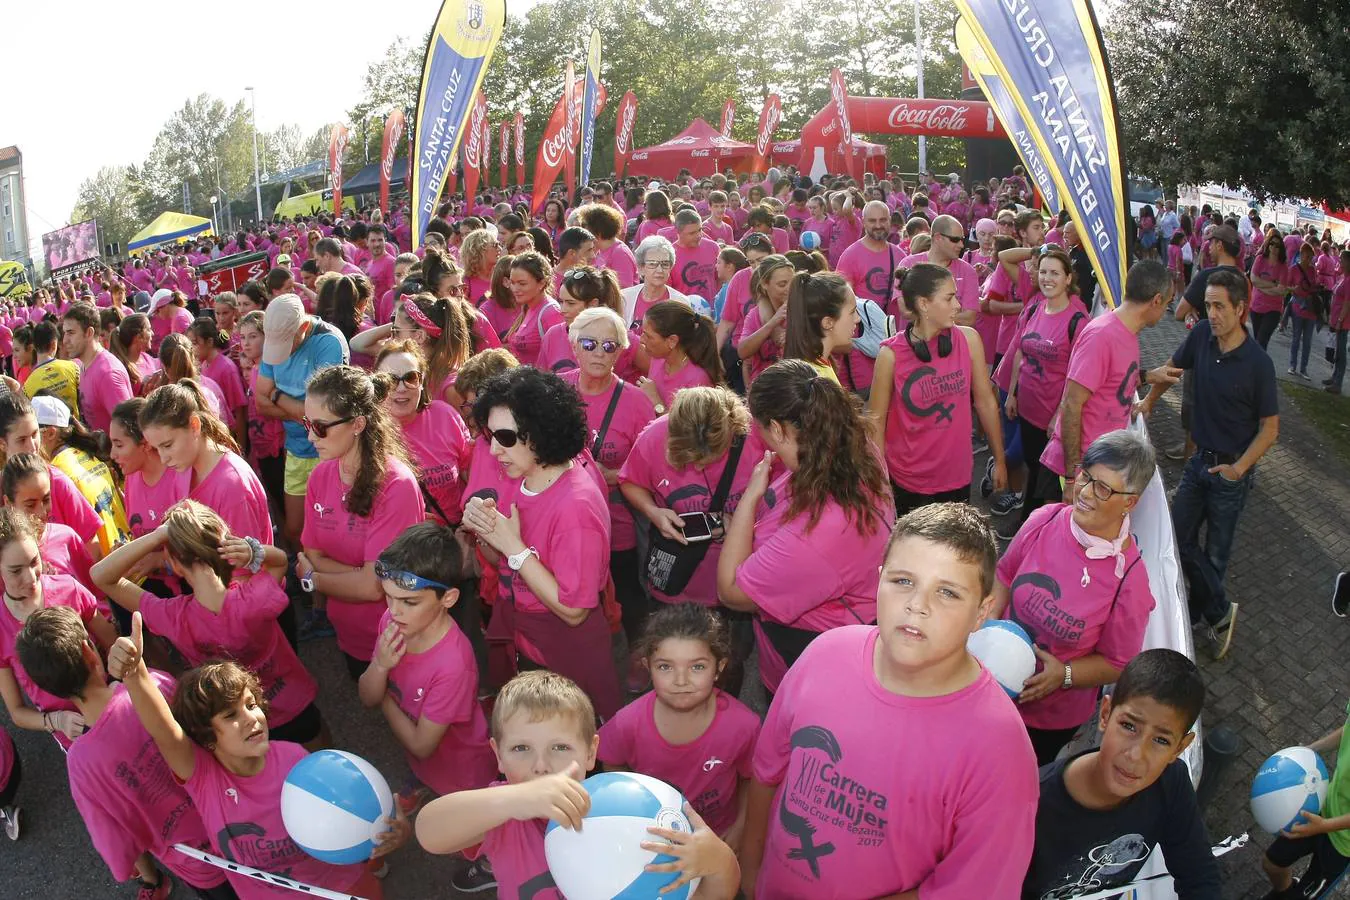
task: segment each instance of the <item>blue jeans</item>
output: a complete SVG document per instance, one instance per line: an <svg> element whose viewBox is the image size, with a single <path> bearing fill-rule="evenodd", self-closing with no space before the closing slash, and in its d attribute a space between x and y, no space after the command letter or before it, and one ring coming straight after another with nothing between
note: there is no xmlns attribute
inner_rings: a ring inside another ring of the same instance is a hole
<svg viewBox="0 0 1350 900"><path fill-rule="evenodd" d="M1332 384L1337 390L1341 390L1346 368L1347 344L1347 330L1342 330L1335 333L1335 358L1332 376Z"/></svg>
<svg viewBox="0 0 1350 900"><path fill-rule="evenodd" d="M1305 318L1296 314L1292 318L1292 325L1289 368L1297 371L1306 374L1308 367L1313 335L1316 327L1316 320ZM1302 364L1298 363L1301 350Z"/></svg>
<svg viewBox="0 0 1350 900"><path fill-rule="evenodd" d="M1219 622L1228 611L1229 605L1223 583L1239 518L1250 490L1253 474L1250 470L1240 481L1230 481L1219 474L1210 474L1203 452L1197 452L1187 461L1172 504L1172 515L1183 572L1189 583L1189 602L1192 621L1197 622L1202 615L1211 625ZM1201 525L1206 527L1204 548L1200 544Z"/></svg>

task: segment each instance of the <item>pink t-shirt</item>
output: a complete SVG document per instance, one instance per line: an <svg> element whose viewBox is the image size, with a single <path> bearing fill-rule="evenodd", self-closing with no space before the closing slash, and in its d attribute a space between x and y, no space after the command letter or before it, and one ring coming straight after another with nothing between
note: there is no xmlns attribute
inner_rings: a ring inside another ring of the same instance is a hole
<svg viewBox="0 0 1350 900"><path fill-rule="evenodd" d="M905 257L903 252L888 244L882 250L872 250L861 240L853 244L840 255L834 268L851 286L858 297L873 300L889 314L894 314L894 300L900 293L894 285L894 271ZM888 306L888 296L892 302Z"/></svg>
<svg viewBox="0 0 1350 900"><path fill-rule="evenodd" d="M672 404L675 394L681 389L699 386L712 386L712 381L708 373L689 359L678 371L672 374L667 371L667 360L663 358L652 358L648 375L655 386L663 404L668 407Z"/></svg>
<svg viewBox="0 0 1350 900"><path fill-rule="evenodd" d="M240 537L251 536L266 544L272 542L272 527L266 493L258 476L243 458L227 450L207 476L188 492L188 497L212 509L223 519L233 535Z"/></svg>
<svg viewBox="0 0 1350 900"><path fill-rule="evenodd" d="M39 688L31 679L22 665L15 648L17 636L24 626L9 608L9 600L0 601L0 669L11 669L19 685L34 707L43 712L76 710L72 701L55 697ZM43 606L47 608L62 606L74 609L87 627L98 614L96 598L89 590L69 576L58 574L43 574L40 581L43 595ZM62 734L57 739L65 746L70 746Z"/></svg>
<svg viewBox="0 0 1350 900"><path fill-rule="evenodd" d="M731 245L734 240L734 234L732 226L725 221L718 222L708 219L703 223L703 233L709 238L721 245Z"/></svg>
<svg viewBox="0 0 1350 900"><path fill-rule="evenodd" d="M175 306L167 318L158 312L151 317L152 333L152 341L151 352L157 354L164 338L171 334L182 334L187 332L193 321L192 315L184 308Z"/></svg>
<svg viewBox="0 0 1350 900"><path fill-rule="evenodd" d="M471 446L468 430L458 412L448 404L440 400L434 400L403 428L403 436L411 457L419 472L421 483L440 506L445 515L453 518L447 524L458 523L463 485L463 474L468 465ZM432 507L427 512L439 519Z"/></svg>
<svg viewBox="0 0 1350 900"><path fill-rule="evenodd" d="M637 263L631 248L621 241L617 240L609 248L597 249L593 263L596 268L609 269L614 272L621 288L629 287L638 283Z"/></svg>
<svg viewBox="0 0 1350 900"><path fill-rule="evenodd" d="M381 297L394 287L394 269L395 257L386 251L381 257L368 259L362 267L372 283L374 296Z"/></svg>
<svg viewBox="0 0 1350 900"><path fill-rule="evenodd" d="M716 689L716 706L714 718L702 735L687 744L672 744L661 735L655 721L656 693L648 692L622 709L600 729L599 761L608 765L619 766L663 781L680 791L715 833L723 835L737 819L739 779L751 777L750 763L760 726L759 717L737 699Z"/></svg>
<svg viewBox="0 0 1350 900"><path fill-rule="evenodd" d="M820 632L845 625L870 623L876 619L877 573L896 514L889 490L876 500L877 517L867 524L871 533L859 534L856 522L834 501L827 502L814 527L809 527L810 513L804 512L790 521L784 520L790 501L791 472L785 472L772 483L757 511L751 555L736 569L736 583L755 604L758 615L755 625L761 677L768 690L777 691L787 666L761 625L760 618L802 630Z"/></svg>
<svg viewBox="0 0 1350 900"><path fill-rule="evenodd" d="M710 301L714 298L720 286L715 272L720 247L713 239L700 237L698 245L692 248L675 243L675 264L670 277L670 286L677 291L689 295L696 295Z"/></svg>
<svg viewBox="0 0 1350 900"><path fill-rule="evenodd" d="M569 338L569 326L563 320L550 327L545 334L535 365L538 369L559 373L576 369L578 364Z"/></svg>
<svg viewBox="0 0 1350 900"><path fill-rule="evenodd" d="M904 330L881 343L891 349L895 357L892 395L888 406L885 434L885 457L891 480L907 491L926 496L952 491L970 483L973 460L971 440L973 380L972 361L965 330L958 326L948 330L953 350L944 358L939 351L939 337L927 341L930 362L919 360Z"/></svg>
<svg viewBox="0 0 1350 900"><path fill-rule="evenodd" d="M70 526L81 538L87 541L92 539L99 531L103 524L100 517L69 476L49 463L48 467L51 495L51 511L50 520Z"/></svg>
<svg viewBox="0 0 1350 900"><path fill-rule="evenodd" d="M620 471L620 481L630 483L648 490L657 504L680 513L707 512L725 469L729 453L700 470L691 465L678 468L671 467L666 454L669 432L668 418L663 416L654 420L641 434ZM669 596L653 588L651 592L655 599L665 602L693 601L709 607L719 604L716 581L717 567L722 547L721 542L710 542L706 553L681 595ZM766 449L756 428L752 426L744 445L721 515L725 521L735 511L748 483L754 466L763 456Z"/></svg>
<svg viewBox="0 0 1350 900"><path fill-rule="evenodd" d="M739 331L739 327L753 302L750 291L750 279L753 272L751 266L737 271L728 284L727 293L722 312L721 321L733 324L732 336L734 344Z"/></svg>
<svg viewBox="0 0 1350 900"><path fill-rule="evenodd" d="M424 717L432 722L449 726L436 748L428 758L420 759L410 753L404 753L414 776L440 795L486 787L496 776L497 762L490 748L487 721L477 700L478 672L472 644L452 621L448 632L436 645L421 653L407 652L388 674L388 690L400 709L416 724ZM386 610L378 624L382 633L392 619Z"/></svg>
<svg viewBox="0 0 1350 900"><path fill-rule="evenodd" d="M801 233L812 232L819 236L820 243L816 249L825 254L828 261L830 248L831 222L828 218L823 219L807 218L802 221Z"/></svg>
<svg viewBox="0 0 1350 900"><path fill-rule="evenodd" d="M1044 297L1038 293L1030 302L1031 316L1022 316L1012 346L1022 354L1017 393L1018 416L1040 429L1045 430L1058 409L1063 394L1072 347L1089 320L1089 313L1077 296L1070 297L1068 305L1057 312L1051 312Z"/></svg>
<svg viewBox="0 0 1350 900"><path fill-rule="evenodd" d="M782 682L757 741L752 767L756 781L777 786L756 894L774 900L859 900L917 889L924 900L962 900L1019 897L1032 851L1039 787L1034 755L1024 726L1010 699L986 671L969 686L948 695L919 698L893 694L879 684L874 668L878 628L853 626L836 629L815 640Z"/></svg>
<svg viewBox="0 0 1350 900"><path fill-rule="evenodd" d="M672 221L667 218L661 218L659 219L646 219L640 224L636 233L634 244L638 245L647 237L653 235L658 235L663 228L673 227Z"/></svg>
<svg viewBox="0 0 1350 900"><path fill-rule="evenodd" d="M1279 285L1285 284L1287 280L1288 268L1285 264L1270 260L1262 254L1253 261L1250 274L1254 278L1261 278ZM1282 311L1285 292L1279 291L1268 293L1252 285L1250 312L1255 314Z"/></svg>
<svg viewBox="0 0 1350 900"><path fill-rule="evenodd" d="M69 527L50 520L43 530L39 544L39 548L45 571L70 576L97 596L102 593L95 590L90 574L93 562L85 542Z"/></svg>
<svg viewBox="0 0 1350 900"><path fill-rule="evenodd" d="M842 254L860 238L862 234L861 222L857 213L853 212L847 215L830 215L828 219L830 232L827 257L832 268L837 268L837 264Z"/></svg>
<svg viewBox="0 0 1350 900"><path fill-rule="evenodd" d="M133 394L129 377L125 367L119 359L107 350L101 350L82 373L79 384L79 401L81 415L86 425L92 430L107 432L113 411L117 404L132 398Z"/></svg>
<svg viewBox="0 0 1350 900"><path fill-rule="evenodd" d="M225 768L211 753L194 744L195 764L193 775L183 784L215 845L214 853L229 860L344 894L364 875L363 863L340 866L322 862L306 854L290 837L282 820L280 799L285 778L299 761L309 754L300 744L271 740L262 772L252 776L236 775ZM272 887L245 875L227 872L227 878L242 900L292 900L295 892L281 887Z"/></svg>
<svg viewBox="0 0 1350 900"><path fill-rule="evenodd" d="M1070 530L1072 506L1049 504L1032 512L998 563L997 577L1009 590L1009 602L1002 615L1024 627L1035 643L1065 663L1093 654L1101 654L1112 665L1120 669L1141 651L1147 619L1156 604L1137 545L1132 541L1125 554L1124 578L1116 576L1116 558L1090 559ZM1037 701L1017 706L1028 726L1043 729L1075 728L1091 716L1098 700L1097 688L1055 691Z"/></svg>
<svg viewBox="0 0 1350 900"><path fill-rule="evenodd" d="M743 358L743 367L747 388L760 373L782 357L783 347L771 332L753 355L748 358ZM739 345L748 337L760 330L764 323L759 304L753 303L741 323L739 334L735 343Z"/></svg>
<svg viewBox="0 0 1350 900"><path fill-rule="evenodd" d="M1016 285L1002 265L997 265L985 283L985 294L989 299L1004 302L1012 302L1025 303L1036 291L1034 280L1025 266L1020 267ZM1001 315L995 352L999 355L1005 354L1012 342L1018 319L1018 313ZM1006 383L999 386L1006 390Z"/></svg>
<svg viewBox="0 0 1350 900"><path fill-rule="evenodd" d="M950 261L948 268L957 286L957 297L963 310L978 312L980 299L980 278L974 266L962 259L957 258ZM908 268L920 263L930 263L928 252L906 256L898 265ZM898 309L903 303L896 290L892 308L886 311L890 314L898 314Z"/></svg>
<svg viewBox="0 0 1350 900"><path fill-rule="evenodd" d="M238 365L223 352L217 352L210 361L202 364L201 374L215 381L220 390L225 406L233 418L239 408L247 405L247 398Z"/></svg>
<svg viewBox="0 0 1350 900"><path fill-rule="evenodd" d="M170 641L193 667L214 659L232 659L257 674L269 705L268 718L271 728L293 721L317 697L317 685L285 638L276 619L290 602L283 588L269 574L262 572L228 586L220 613L211 612L190 594L165 599L146 592L142 594L139 606L148 629Z"/></svg>
<svg viewBox="0 0 1350 900"><path fill-rule="evenodd" d="M255 460L280 456L284 450L285 436L284 426L281 420L263 415L257 410L256 393L256 385L259 373L258 367L254 366L249 372L247 397L248 401L248 437L250 454Z"/></svg>
<svg viewBox="0 0 1350 900"><path fill-rule="evenodd" d="M557 303L550 298L546 298L532 309L527 309L519 324L506 340L506 346L522 365L536 365L544 335L550 327L562 321L561 311Z"/></svg>
<svg viewBox="0 0 1350 900"><path fill-rule="evenodd" d="M655 417L655 410L650 400L642 390L615 377L611 387L598 396L581 393L588 421L588 446L599 463L617 473L622 467L642 431ZM636 546L636 535L633 514L624 501L618 487L605 485L610 514L611 549L615 551L633 550ZM602 446L596 455L594 447L615 390L619 391L619 401L605 434ZM562 379L579 388L580 369L575 369L562 374Z"/></svg>
<svg viewBox="0 0 1350 900"><path fill-rule="evenodd" d="M497 883L496 895L503 898L527 898L531 900L566 900L556 887L548 866L544 851L544 837L547 820L539 819L522 821L512 819L488 831L479 845L465 850L465 858L474 859L485 856L489 859ZM507 782L493 782L492 787L502 786Z"/></svg>
<svg viewBox="0 0 1350 900"><path fill-rule="evenodd" d="M1091 392L1081 411L1080 452L1084 452L1096 438L1108 432L1128 427L1140 377L1138 337L1115 314L1107 314L1092 320L1081 329L1070 356L1067 379L1076 382ZM1040 461L1055 474L1066 475L1066 463L1060 431L1060 418L1055 416L1050 434L1050 439Z"/></svg>
<svg viewBox="0 0 1350 900"><path fill-rule="evenodd" d="M468 290L467 299L476 306L488 295L491 289L492 285L490 278L480 278L476 276L470 276L466 280Z"/></svg>
<svg viewBox="0 0 1350 900"><path fill-rule="evenodd" d="M413 472L401 461L390 459L385 477L377 493L369 516L359 517L347 510L344 499L349 489L340 478L340 460L321 461L310 476L306 494L306 514L301 539L303 547L316 549L340 564L360 568L373 561L403 530L426 519L424 502ZM382 601L349 600L329 595L328 615L336 630L338 646L344 653L364 661L372 659L378 635L378 623L386 608Z"/></svg>
<svg viewBox="0 0 1350 900"><path fill-rule="evenodd" d="M498 338L499 342L503 339L518 316L519 310L513 308L509 309L502 307L490 299L486 299L478 307L478 312L486 318L491 328Z"/></svg>
<svg viewBox="0 0 1350 900"><path fill-rule="evenodd" d="M118 882L135 876L135 860L147 850L191 885L206 887L218 886L224 879L223 871L170 849L176 842L204 850L209 846L206 829L196 809L139 720L125 687L116 681L110 685L112 695L96 722L70 747L66 760L71 793L94 846ZM175 683L170 676L151 669L150 677L167 701L173 697Z"/></svg>

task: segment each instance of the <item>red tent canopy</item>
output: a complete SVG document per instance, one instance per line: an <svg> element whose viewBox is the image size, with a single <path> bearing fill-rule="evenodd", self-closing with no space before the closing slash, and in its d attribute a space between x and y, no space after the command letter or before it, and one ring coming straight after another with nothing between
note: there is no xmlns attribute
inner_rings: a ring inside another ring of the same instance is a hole
<svg viewBox="0 0 1350 900"><path fill-rule="evenodd" d="M886 177L886 146L866 141L854 135L852 141L854 152L864 157L864 169L882 179ZM798 165L801 155L801 142L800 137L788 140L774 142L771 146L770 160L773 165Z"/></svg>
<svg viewBox="0 0 1350 900"><path fill-rule="evenodd" d="M694 176L709 176L730 166L740 170L756 151L753 145L726 138L701 118L696 118L682 133L660 144L636 150L630 156L628 169L630 174L667 179L674 179L682 168L687 168Z"/></svg>

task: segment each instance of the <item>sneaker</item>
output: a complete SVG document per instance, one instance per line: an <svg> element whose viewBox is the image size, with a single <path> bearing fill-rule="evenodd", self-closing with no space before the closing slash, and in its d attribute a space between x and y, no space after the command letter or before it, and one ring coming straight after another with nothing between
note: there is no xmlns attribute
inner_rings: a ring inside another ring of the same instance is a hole
<svg viewBox="0 0 1350 900"><path fill-rule="evenodd" d="M401 810L405 817L411 819L421 807L431 799L433 795L430 790L419 785L397 794L396 799Z"/></svg>
<svg viewBox="0 0 1350 900"><path fill-rule="evenodd" d="M1296 377L1298 373L1295 368L1291 367L1287 369L1287 375Z"/></svg>
<svg viewBox="0 0 1350 900"><path fill-rule="evenodd" d="M1325 392L1330 394L1337 395L1341 395L1342 391L1340 387L1333 385L1327 385L1324 389Z"/></svg>
<svg viewBox="0 0 1350 900"><path fill-rule="evenodd" d="M1000 519L994 523L994 528L996 535L1000 540L1010 542L1016 535L1022 525L1023 519L1021 515L1012 515Z"/></svg>
<svg viewBox="0 0 1350 900"><path fill-rule="evenodd" d="M390 871L389 863L387 859L373 859L366 862L366 867L374 878L378 880L382 880L386 878Z"/></svg>
<svg viewBox="0 0 1350 900"><path fill-rule="evenodd" d="M1182 442L1173 446L1169 447L1164 450L1164 456L1169 459L1174 460L1181 460L1186 458L1186 441Z"/></svg>
<svg viewBox="0 0 1350 900"><path fill-rule="evenodd" d="M1333 611L1336 616L1345 618L1350 611L1350 572L1342 571L1336 577L1334 582L1332 604Z"/></svg>
<svg viewBox="0 0 1350 900"><path fill-rule="evenodd" d="M1323 379L1322 383L1325 387L1333 384L1333 379L1329 377L1330 378Z"/></svg>
<svg viewBox="0 0 1350 900"><path fill-rule="evenodd" d="M161 870L158 883L152 886L140 880L136 900L165 900L172 895L174 884L169 874Z"/></svg>
<svg viewBox="0 0 1350 900"><path fill-rule="evenodd" d="M993 515L1002 517L1015 510L1019 510L1024 506L1023 494L1019 492L1006 491L990 503L990 511Z"/></svg>
<svg viewBox="0 0 1350 900"><path fill-rule="evenodd" d="M497 884L495 876L486 860L479 859L473 862L465 869L451 877L451 885L457 891L470 894L496 888Z"/></svg>
<svg viewBox="0 0 1350 900"><path fill-rule="evenodd" d="M974 437L972 440L972 452L975 454L979 454L987 451L989 447L987 439L983 437Z"/></svg>
<svg viewBox="0 0 1350 900"><path fill-rule="evenodd" d="M305 642L317 639L335 636L335 630L323 609L311 608L297 628L298 641Z"/></svg>
<svg viewBox="0 0 1350 900"><path fill-rule="evenodd" d="M1215 660L1222 660L1230 650L1239 610L1239 604L1230 601L1228 610L1222 619L1212 627L1218 649L1215 655Z"/></svg>
<svg viewBox="0 0 1350 900"><path fill-rule="evenodd" d="M1298 373L1298 377L1306 381L1312 381L1311 377L1307 371L1301 371Z"/></svg>
<svg viewBox="0 0 1350 900"><path fill-rule="evenodd" d="M20 834L20 817L21 809L15 805L10 807L0 808L0 821L3 821L5 835L12 841L17 841Z"/></svg>
<svg viewBox="0 0 1350 900"><path fill-rule="evenodd" d="M993 492L993 475L995 463L992 457L987 462L984 475L981 480L980 485L980 493L982 498L988 498Z"/></svg>

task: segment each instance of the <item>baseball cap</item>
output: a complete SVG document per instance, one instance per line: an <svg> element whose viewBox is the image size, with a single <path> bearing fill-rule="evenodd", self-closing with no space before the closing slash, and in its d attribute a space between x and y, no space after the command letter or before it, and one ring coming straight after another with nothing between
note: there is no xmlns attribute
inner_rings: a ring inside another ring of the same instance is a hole
<svg viewBox="0 0 1350 900"><path fill-rule="evenodd" d="M276 257L275 263L277 267L288 268L291 263L291 258L290 254L282 253Z"/></svg>
<svg viewBox="0 0 1350 900"><path fill-rule="evenodd" d="M31 402L39 426L53 426L63 428L70 425L70 411L64 402L53 396L40 395L33 398Z"/></svg>
<svg viewBox="0 0 1350 900"><path fill-rule="evenodd" d="M173 296L173 291L162 287L151 296L148 314L153 315L157 310L171 301Z"/></svg>
<svg viewBox="0 0 1350 900"><path fill-rule="evenodd" d="M295 339L304 321L306 315L300 298L293 293L282 295L272 299L264 313L264 343L261 357L262 361L270 365L278 365L286 362L291 355Z"/></svg>
<svg viewBox="0 0 1350 900"><path fill-rule="evenodd" d="M1226 244L1233 245L1239 243L1239 237L1235 229L1231 226L1227 224L1220 224L1209 229L1206 236L1209 239L1217 239Z"/></svg>

